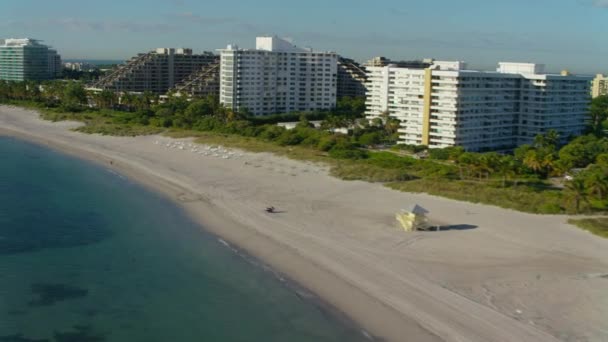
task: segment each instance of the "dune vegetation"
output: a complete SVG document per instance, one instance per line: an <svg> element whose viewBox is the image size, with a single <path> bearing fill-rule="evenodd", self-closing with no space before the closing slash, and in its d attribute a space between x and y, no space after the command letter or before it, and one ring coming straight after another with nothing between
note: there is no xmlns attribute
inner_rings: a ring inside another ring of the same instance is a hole
<svg viewBox="0 0 608 342"><path fill-rule="evenodd" d="M429 150L423 146L397 145L399 121L386 115L370 121L362 118L365 107L363 98L341 98L333 111L252 117L245 111L237 112L223 106L213 97L188 100L184 98L171 96L163 102L149 92L140 95L124 94L120 100L114 92L88 93L79 82L54 81L41 84L25 82L0 82L0 103L29 107L40 111L43 118L51 121L72 120L83 122L77 131L110 135L135 136L161 133L175 137L196 137L200 142L218 144L259 152L270 152L293 158L325 163L331 168L331 174L342 179L384 183L391 188L403 191L426 193L466 201L489 204L527 212L551 214L603 212L608 205L608 138L604 137L604 126L608 113L608 99L601 97L594 100L591 109L589 134L570 139L568 144L562 146L555 130L536 137L533 144L520 146L511 153L483 152L468 152L459 147ZM294 129L286 129L275 124L287 121L298 121ZM316 127L310 122L314 119L322 122Z"/></svg>

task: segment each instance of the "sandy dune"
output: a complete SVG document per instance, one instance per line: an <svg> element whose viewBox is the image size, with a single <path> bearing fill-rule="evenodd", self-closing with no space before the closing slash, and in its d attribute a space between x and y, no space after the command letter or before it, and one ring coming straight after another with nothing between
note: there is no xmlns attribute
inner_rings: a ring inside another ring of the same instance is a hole
<svg viewBox="0 0 608 342"><path fill-rule="evenodd" d="M178 201L208 229L247 250L319 295L358 322L375 335L393 341L608 341L608 241L566 225L566 216L537 216L488 206L471 204L425 195L401 193L368 183L342 181L328 176L326 167L286 159L267 154L256 154L209 146L191 146L189 140L175 140L158 136L123 138L81 134L70 131L75 123L52 123L39 120L35 112L5 106L0 108L0 133L21 135L97 161L166 193ZM403 233L396 228L393 214L410 203L418 203L429 210L433 221L462 228L438 232ZM267 214L262 210L268 205L274 205L281 213Z"/></svg>

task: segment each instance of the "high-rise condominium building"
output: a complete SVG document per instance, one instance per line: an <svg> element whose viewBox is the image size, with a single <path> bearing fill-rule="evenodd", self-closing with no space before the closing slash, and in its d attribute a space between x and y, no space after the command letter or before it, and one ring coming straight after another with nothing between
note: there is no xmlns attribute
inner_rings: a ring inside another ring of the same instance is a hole
<svg viewBox="0 0 608 342"><path fill-rule="evenodd" d="M63 67L61 58L57 51L53 49L49 49L48 52L48 65L49 69L48 70L51 78L57 78L61 77Z"/></svg>
<svg viewBox="0 0 608 342"><path fill-rule="evenodd" d="M427 59L420 61L421 60L399 61L393 61L387 58L382 56L372 58L363 65L365 68L370 67L383 67L389 65L396 67L403 68L414 68L416 69L429 67L433 62L431 59Z"/></svg>
<svg viewBox="0 0 608 342"><path fill-rule="evenodd" d="M364 68L356 62L354 60L342 57L338 57L337 88L337 98L346 97L361 97L365 96L366 90L365 86L367 78L367 75Z"/></svg>
<svg viewBox="0 0 608 342"><path fill-rule="evenodd" d="M400 139L401 144L424 145L434 148L461 146L470 151L481 151L510 149L518 145L532 142L535 136L554 129L564 138L581 134L584 130L590 97L590 77L571 76L566 72L559 74L544 74L542 65L522 63L500 63L497 72L484 72L467 70L464 62L444 62L434 61L429 68L400 67L392 64L374 67L368 67L367 118L372 119L384 113L401 120Z"/></svg>
<svg viewBox="0 0 608 342"><path fill-rule="evenodd" d="M134 57L112 72L91 85L91 88L106 89L118 92L143 92L148 91L158 94L164 94L170 89L184 80L189 76L206 66L213 63L217 63L218 56L210 52L205 52L202 54L193 54L191 49L158 48L158 49Z"/></svg>
<svg viewBox="0 0 608 342"><path fill-rule="evenodd" d="M300 48L285 40L275 37L256 37L256 49L240 49L236 46L230 45L225 49L220 50L221 56L220 79L220 102L228 107L238 110L247 109L252 115L263 115L301 111L309 111L331 109L336 105L337 55L333 52L316 52L311 49Z"/></svg>
<svg viewBox="0 0 608 342"><path fill-rule="evenodd" d="M61 59L56 50L52 50L47 46L34 39L25 38L23 39L0 39L0 80L15 81L38 80L46 80L58 77L61 73Z"/></svg>
<svg viewBox="0 0 608 342"><path fill-rule="evenodd" d="M599 96L606 95L608 95L608 78L604 76L601 74L597 74L595 78L593 79L592 84L592 97L595 98Z"/></svg>

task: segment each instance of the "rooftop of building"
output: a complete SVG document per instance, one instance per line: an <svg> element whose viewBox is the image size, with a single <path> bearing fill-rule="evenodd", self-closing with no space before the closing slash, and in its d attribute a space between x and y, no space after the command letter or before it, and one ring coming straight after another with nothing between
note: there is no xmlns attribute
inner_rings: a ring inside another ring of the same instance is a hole
<svg viewBox="0 0 608 342"><path fill-rule="evenodd" d="M564 69L561 73L546 73L544 64L514 62L498 62L498 68L494 71L486 71L469 69L467 63L462 61L438 61L430 59L426 59L422 61L398 62L394 62L382 57L376 57L366 64L367 67L384 67L388 66L396 68L411 69L423 69L430 68L439 71L449 71L463 73L474 73L488 75L522 75L528 77L549 77L556 78L569 77L575 79L589 79L593 77L582 75L575 75Z"/></svg>
<svg viewBox="0 0 608 342"><path fill-rule="evenodd" d="M366 67L382 67L390 65L394 67L402 68L419 69L424 69L430 67L432 63L432 60L425 60L419 61L421 60L399 61L394 61L382 56L378 56L380 57L375 57L363 64Z"/></svg>
<svg viewBox="0 0 608 342"><path fill-rule="evenodd" d="M8 38L6 39L0 39L0 47L14 47L35 46L46 46L42 44L41 45L41 40L38 40L30 38Z"/></svg>
<svg viewBox="0 0 608 342"><path fill-rule="evenodd" d="M224 49L220 49L217 51L231 51L235 50L240 51L259 51L278 52L301 53L336 53L332 51L315 51L310 47L299 47L289 40L285 38L281 38L277 36L257 36L256 39L256 49L243 49L234 44L230 44Z"/></svg>
<svg viewBox="0 0 608 342"><path fill-rule="evenodd" d="M167 55L171 54L178 55L208 55L213 56L216 55L212 52L206 51L201 52L203 53L193 53L193 49L189 48L157 48L151 52L161 55Z"/></svg>

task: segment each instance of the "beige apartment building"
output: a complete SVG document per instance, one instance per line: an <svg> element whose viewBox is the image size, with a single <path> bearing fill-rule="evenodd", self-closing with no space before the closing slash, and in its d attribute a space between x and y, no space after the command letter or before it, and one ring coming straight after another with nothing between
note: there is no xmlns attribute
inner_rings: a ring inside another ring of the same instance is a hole
<svg viewBox="0 0 608 342"><path fill-rule="evenodd" d="M608 78L601 74L597 74L593 81L592 82L592 98L595 98L602 95L608 95Z"/></svg>
<svg viewBox="0 0 608 342"><path fill-rule="evenodd" d="M366 118L371 119L387 113L401 122L399 144L426 145L432 148L441 148L451 146L461 146L470 151L508 150L519 145L532 142L536 135L555 130L564 138L580 135L584 131L590 98L590 77L577 76L566 73L558 74L543 73L543 65L524 63L500 63L496 72L489 72L469 70L463 62L451 62L435 61L428 67L422 63L404 67L397 64L376 63L377 66L368 66L367 104Z"/></svg>

